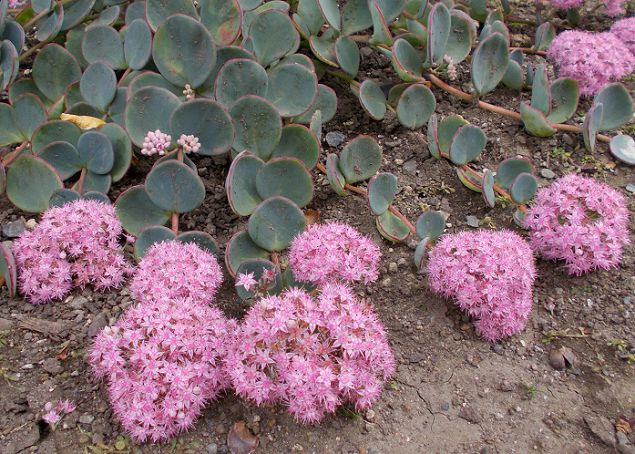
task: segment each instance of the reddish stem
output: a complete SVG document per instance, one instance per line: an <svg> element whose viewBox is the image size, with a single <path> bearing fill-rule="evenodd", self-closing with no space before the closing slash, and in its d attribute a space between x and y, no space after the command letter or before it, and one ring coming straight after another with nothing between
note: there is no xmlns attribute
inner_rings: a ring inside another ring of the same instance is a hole
<svg viewBox="0 0 635 454"><path fill-rule="evenodd" d="M176 213L172 213L171 218L171 228L175 235L178 235L179 229L179 214L175 212ZM179 147L177 151L177 161L183 163L184 159L184 155L183 148Z"/></svg>
<svg viewBox="0 0 635 454"><path fill-rule="evenodd" d="M5 167L9 167L22 153L24 149L25 149L29 142L25 141L18 147L2 162Z"/></svg>
<svg viewBox="0 0 635 454"><path fill-rule="evenodd" d="M82 170L80 174L80 177L77 184L77 192L81 195L83 195L83 188L86 175L87 171L86 168L82 168Z"/></svg>

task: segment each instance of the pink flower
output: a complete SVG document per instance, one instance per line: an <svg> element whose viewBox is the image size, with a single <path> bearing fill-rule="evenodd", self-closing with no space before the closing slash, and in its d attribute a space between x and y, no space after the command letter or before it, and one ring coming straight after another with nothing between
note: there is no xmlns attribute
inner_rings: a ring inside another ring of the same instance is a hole
<svg viewBox="0 0 635 454"><path fill-rule="evenodd" d="M95 375L106 381L113 411L131 437L138 442L166 440L191 427L207 403L215 399L230 383L223 361L233 340L233 334L237 329L236 323L225 318L219 310L187 299L178 298L157 300L152 305L142 304L129 308L113 327L105 327L95 339L89 357Z"/></svg>
<svg viewBox="0 0 635 454"><path fill-rule="evenodd" d="M223 280L222 271L216 258L210 253L191 243L183 243L175 241L168 241L155 244L150 248L135 270L130 287L131 295L142 304L165 299L187 298L199 303L210 303Z"/></svg>
<svg viewBox="0 0 635 454"><path fill-rule="evenodd" d="M61 417L56 411L52 410L47 413L43 415L42 419L47 423L52 426L56 425L61 419Z"/></svg>
<svg viewBox="0 0 635 454"><path fill-rule="evenodd" d="M607 10L607 14L612 17L620 15L625 13L624 4L626 0L602 0ZM563 10L574 9L580 8L584 4L584 0L550 0L551 5L555 8Z"/></svg>
<svg viewBox="0 0 635 454"><path fill-rule="evenodd" d="M478 333L487 341L496 341L520 332L524 329L532 307L534 278L536 274L533 255L529 245L518 235L510 231L492 231L480 230L475 232L463 232L443 236L431 252L428 264L429 283L431 290L438 294L455 299L460 308L476 319L475 325Z"/></svg>
<svg viewBox="0 0 635 454"><path fill-rule="evenodd" d="M632 54L635 55L635 17L630 17L618 21L614 23L610 30L619 40L623 42L625 46L629 49Z"/></svg>
<svg viewBox="0 0 635 454"><path fill-rule="evenodd" d="M311 282L321 285L334 280L339 280L347 282L362 281L366 284L376 281L379 275L378 270L380 253L378 247L367 237L362 235L352 227L340 222L330 222L326 224L314 224L294 239L290 248L289 257L290 266L299 281Z"/></svg>
<svg viewBox="0 0 635 454"><path fill-rule="evenodd" d="M568 30L558 35L551 44L547 55L557 65L559 77L569 77L574 79L580 84L580 91L583 96L591 96L597 93L607 84L618 81L635 70L635 57L624 43L614 34L609 32L601 33Z"/></svg>
<svg viewBox="0 0 635 454"><path fill-rule="evenodd" d="M526 214L525 223L530 232L530 241L533 248L545 258L553 260L564 260L569 274L580 275L595 269L609 269L617 267L620 263L624 246L629 245L628 210L625 198L619 192L607 185L593 179L571 174L557 180L548 187L540 190L533 205Z"/></svg>
<svg viewBox="0 0 635 454"><path fill-rule="evenodd" d="M150 156L157 154L161 156L165 155L166 151L169 149L172 139L170 135L164 133L157 129L155 132L149 131L145 138L141 149L141 153L145 155Z"/></svg>
<svg viewBox="0 0 635 454"><path fill-rule="evenodd" d="M558 9L565 10L569 9L573 9L581 7L584 1L585 0L550 0L551 5L555 8Z"/></svg>
<svg viewBox="0 0 635 454"><path fill-rule="evenodd" d="M45 422L54 427L59 423L64 415L74 412L76 408L74 403L69 400L65 400L63 401L59 401L54 406L52 402L47 402L44 407L44 411L47 412L41 417Z"/></svg>
<svg viewBox="0 0 635 454"><path fill-rule="evenodd" d="M326 414L335 412L342 403L351 402L360 410L369 408L378 398L384 383L395 373L395 362L384 328L369 304L359 300L349 288L340 284L326 284L316 298L301 289L290 289L278 296L270 296L259 300L250 309L241 325L227 359L227 369L237 394L251 400L257 405L279 403L285 404L298 421L308 423L320 421Z"/></svg>
<svg viewBox="0 0 635 454"><path fill-rule="evenodd" d="M246 291L250 291L258 282L254 279L254 273L252 272L250 273L243 273L238 275L237 280L235 286L242 286Z"/></svg>
<svg viewBox="0 0 635 454"><path fill-rule="evenodd" d="M130 268L124 257L123 249L118 242L123 230L112 206L97 201L85 200L78 200L59 207L52 208L45 212L40 222L33 230L24 232L14 244L13 249L19 271L19 283L22 291L32 304L44 303L65 297L76 286L83 287L90 284L99 291L119 287L130 272Z"/></svg>
<svg viewBox="0 0 635 454"><path fill-rule="evenodd" d="M195 153L199 151L201 145L198 138L192 135L188 135L182 134L177 142L183 149L186 154L193 152Z"/></svg>

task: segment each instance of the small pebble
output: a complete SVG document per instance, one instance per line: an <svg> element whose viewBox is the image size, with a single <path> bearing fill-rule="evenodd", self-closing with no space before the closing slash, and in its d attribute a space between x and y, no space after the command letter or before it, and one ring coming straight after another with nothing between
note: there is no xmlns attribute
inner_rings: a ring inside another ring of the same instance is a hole
<svg viewBox="0 0 635 454"><path fill-rule="evenodd" d="M552 179L556 176L554 172L549 169L542 169L540 172L541 176L546 179Z"/></svg>
<svg viewBox="0 0 635 454"><path fill-rule="evenodd" d="M332 147L336 147L342 144L346 138L345 135L338 131L327 132L325 139L328 145Z"/></svg>

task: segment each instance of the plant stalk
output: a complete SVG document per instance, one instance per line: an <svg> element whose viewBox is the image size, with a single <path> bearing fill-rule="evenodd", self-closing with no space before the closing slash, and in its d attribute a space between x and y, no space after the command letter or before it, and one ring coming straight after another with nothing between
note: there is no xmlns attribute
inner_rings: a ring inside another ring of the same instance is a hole
<svg viewBox="0 0 635 454"><path fill-rule="evenodd" d="M14 150L2 163L5 167L9 167L22 153L26 147L29 143L28 141L24 141L21 145Z"/></svg>

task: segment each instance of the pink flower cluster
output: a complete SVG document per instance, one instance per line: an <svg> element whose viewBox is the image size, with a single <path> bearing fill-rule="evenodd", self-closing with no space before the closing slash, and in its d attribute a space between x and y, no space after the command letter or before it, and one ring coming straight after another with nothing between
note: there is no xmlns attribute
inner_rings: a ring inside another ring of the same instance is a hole
<svg viewBox="0 0 635 454"><path fill-rule="evenodd" d="M232 334L237 328L235 321L226 319L218 309L203 305L189 299L176 298L156 300L153 304L140 304L129 309L113 327L106 327L96 338L89 358L96 376L106 380L111 403L114 412L124 427L137 442L166 440L190 427L200 414L205 404L217 397L230 383L222 363L232 342Z"/></svg>
<svg viewBox="0 0 635 454"><path fill-rule="evenodd" d="M628 18L622 19L614 23L610 31L619 39L623 42L633 55L635 55L635 17Z"/></svg>
<svg viewBox="0 0 635 454"><path fill-rule="evenodd" d="M613 17L621 15L625 13L625 9L624 6L625 0L602 0L607 10L607 14ZM563 10L574 9L580 8L584 4L584 0L550 0L551 5L555 8Z"/></svg>
<svg viewBox="0 0 635 454"><path fill-rule="evenodd" d="M146 136L142 145L141 152L143 155L150 156L157 154L161 156L165 155L169 148L171 143L172 139L170 135L164 133L157 129L156 131L149 131Z"/></svg>
<svg viewBox="0 0 635 454"><path fill-rule="evenodd" d="M60 422L64 415L72 413L76 410L76 406L72 401L68 400L64 400L56 403L54 406L52 402L47 402L44 407L45 413L42 418L45 422L54 427Z"/></svg>
<svg viewBox="0 0 635 454"><path fill-rule="evenodd" d="M237 394L249 399L258 405L283 402L299 422L310 423L319 421L328 413L333 413L343 402L352 402L358 410L368 409L380 394L384 383L395 373L395 361L383 327L370 305L358 299L348 287L340 284L326 284L315 298L301 289L290 289L279 296L270 296L259 300L251 307L238 331L234 345L227 358L227 367Z"/></svg>
<svg viewBox="0 0 635 454"><path fill-rule="evenodd" d="M481 230L474 232L463 232L444 236L430 253L428 268L430 288L436 293L455 299L460 308L476 319L475 325L478 333L487 341L495 341L508 337L521 331L525 328L533 304L533 287L536 274L534 260L530 247L520 236L510 231L491 231Z"/></svg>
<svg viewBox="0 0 635 454"><path fill-rule="evenodd" d="M210 304L223 280L222 271L216 258L210 253L191 243L183 243L175 241L168 241L154 244L147 252L139 264L135 272L130 286L131 294L134 298L143 304L149 302L166 299L189 298L199 303Z"/></svg>
<svg viewBox="0 0 635 454"><path fill-rule="evenodd" d="M547 54L550 59L558 66L558 76L574 78L579 84L582 96L592 96L601 90L606 84L617 81L630 74L635 70L635 57L624 42L612 32L597 33L569 30L558 35L551 44Z"/></svg>
<svg viewBox="0 0 635 454"><path fill-rule="evenodd" d="M619 192L607 185L593 179L571 174L559 179L549 186L540 190L533 205L526 214L525 223L530 232L530 242L533 248L545 258L553 260L564 260L569 274L578 275L597 269L608 269L617 267L621 260L624 246L629 243L628 210L625 199Z"/></svg>
<svg viewBox="0 0 635 454"><path fill-rule="evenodd" d="M192 135L188 135L182 134L177 142L183 149L186 154L198 152L201 146L198 138Z"/></svg>
<svg viewBox="0 0 635 454"><path fill-rule="evenodd" d="M82 287L91 284L98 290L119 287L131 270L124 257L123 249L118 242L123 230L112 206L97 201L85 200L78 200L59 207L49 209L34 230L24 232L14 244L13 248L19 272L19 284L24 295L34 304L39 304L62 298L69 293L74 286Z"/></svg>
<svg viewBox="0 0 635 454"><path fill-rule="evenodd" d="M290 248L289 257L290 266L296 278L301 281L315 283L319 285L334 281L362 281L366 284L376 281L379 275L378 268L380 253L379 249L368 237L364 236L351 226L340 222L331 222L324 224L314 224L294 239Z"/></svg>

